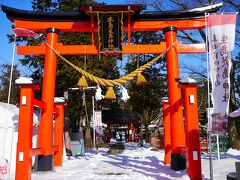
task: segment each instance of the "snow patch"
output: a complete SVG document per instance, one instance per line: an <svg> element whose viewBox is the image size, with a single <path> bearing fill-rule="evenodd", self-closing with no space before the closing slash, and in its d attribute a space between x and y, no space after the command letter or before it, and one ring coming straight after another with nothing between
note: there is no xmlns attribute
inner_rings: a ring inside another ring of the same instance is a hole
<svg viewBox="0 0 240 180"><path fill-rule="evenodd" d="M63 97L54 97L54 103L64 103L65 102L65 98Z"/></svg>
<svg viewBox="0 0 240 180"><path fill-rule="evenodd" d="M14 81L16 82L14 83L19 84L32 84L33 83L33 79L32 78L24 77L20 77Z"/></svg>
<svg viewBox="0 0 240 180"><path fill-rule="evenodd" d="M240 155L240 151L235 149L230 148L226 153L234 156Z"/></svg>

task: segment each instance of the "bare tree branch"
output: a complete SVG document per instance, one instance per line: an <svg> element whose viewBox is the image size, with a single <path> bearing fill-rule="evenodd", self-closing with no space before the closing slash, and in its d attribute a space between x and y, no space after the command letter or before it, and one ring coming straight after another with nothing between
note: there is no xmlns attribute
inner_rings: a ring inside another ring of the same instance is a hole
<svg viewBox="0 0 240 180"><path fill-rule="evenodd" d="M186 10L189 9L187 5L188 4L180 1L171 0L169 1L176 5L180 7L182 10Z"/></svg>
<svg viewBox="0 0 240 180"><path fill-rule="evenodd" d="M239 12L240 10L240 4L237 4L231 0L225 0L225 2L231 5L237 9Z"/></svg>
<svg viewBox="0 0 240 180"><path fill-rule="evenodd" d="M206 43L206 35L203 29L199 29L199 32L201 36L205 43Z"/></svg>
<svg viewBox="0 0 240 180"><path fill-rule="evenodd" d="M179 31L181 32L185 35L184 36L178 35L178 37L189 40L189 42L196 43L200 43L200 41L196 39L193 38L190 33L185 32L187 31L181 30Z"/></svg>
<svg viewBox="0 0 240 180"><path fill-rule="evenodd" d="M201 69L202 68L196 67L192 67L194 66L187 65L183 63L180 67L188 71L186 72L190 74L191 74L191 75L200 77L206 79L207 79L207 75L206 74L205 75L206 71Z"/></svg>

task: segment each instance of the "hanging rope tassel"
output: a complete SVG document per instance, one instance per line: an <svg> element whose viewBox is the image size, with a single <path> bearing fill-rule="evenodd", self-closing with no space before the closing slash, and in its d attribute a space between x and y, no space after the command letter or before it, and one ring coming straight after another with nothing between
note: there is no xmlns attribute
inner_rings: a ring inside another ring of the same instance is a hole
<svg viewBox="0 0 240 180"><path fill-rule="evenodd" d="M80 87L88 87L88 84L86 80L86 77L83 75L79 80L77 85Z"/></svg>
<svg viewBox="0 0 240 180"><path fill-rule="evenodd" d="M113 87L109 87L107 93L106 91L105 99L112 100L116 99L115 91L114 93Z"/></svg>
<svg viewBox="0 0 240 180"><path fill-rule="evenodd" d="M146 84L147 82L144 76L140 73L138 73L137 78L136 86L137 85L138 86L142 86Z"/></svg>

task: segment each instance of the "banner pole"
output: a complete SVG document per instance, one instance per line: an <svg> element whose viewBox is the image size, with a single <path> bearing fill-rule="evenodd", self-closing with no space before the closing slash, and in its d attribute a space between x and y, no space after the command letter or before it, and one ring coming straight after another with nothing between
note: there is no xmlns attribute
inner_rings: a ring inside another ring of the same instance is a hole
<svg viewBox="0 0 240 180"><path fill-rule="evenodd" d="M213 171L212 156L212 143L211 139L211 135L210 131L208 135L209 137L209 157L210 171L210 180L213 180Z"/></svg>
<svg viewBox="0 0 240 180"><path fill-rule="evenodd" d="M219 135L217 133L216 137L217 143L217 152L218 160L220 160L220 155L219 142Z"/></svg>
<svg viewBox="0 0 240 180"><path fill-rule="evenodd" d="M207 66L207 79L208 95L208 139L209 143L208 141L209 147L209 158L210 174L210 180L213 180L213 173L212 156L212 150L211 145L212 147L211 136L211 132L209 131L210 123L211 123L210 120L210 83L209 78L210 80L209 65L209 56L208 52L209 54L208 41L208 32L207 19L207 15L209 15L205 13L205 23L206 39L206 50Z"/></svg>
<svg viewBox="0 0 240 180"><path fill-rule="evenodd" d="M92 106L93 110L93 149L95 149L95 143L96 145L95 136L95 126L96 122L94 121L96 121L95 117L94 104L94 96L92 96L92 104L93 108Z"/></svg>

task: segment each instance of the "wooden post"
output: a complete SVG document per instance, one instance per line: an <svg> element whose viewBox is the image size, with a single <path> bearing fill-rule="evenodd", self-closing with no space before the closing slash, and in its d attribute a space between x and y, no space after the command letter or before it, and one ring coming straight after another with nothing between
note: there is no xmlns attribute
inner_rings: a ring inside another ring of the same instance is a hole
<svg viewBox="0 0 240 180"><path fill-rule="evenodd" d="M131 136L130 132L131 128L131 123L128 123L128 142L131 142Z"/></svg>
<svg viewBox="0 0 240 180"><path fill-rule="evenodd" d="M110 124L107 124L107 143L110 143L111 135L111 131Z"/></svg>
<svg viewBox="0 0 240 180"><path fill-rule="evenodd" d="M58 151L55 152L54 157L54 166L62 166L63 158L63 139L64 121L64 103L58 103L60 104L56 104L56 114L55 127L54 144L56 146L58 146Z"/></svg>
<svg viewBox="0 0 240 180"><path fill-rule="evenodd" d="M49 48L46 48L45 60L44 67L44 73L42 91L42 101L46 102L48 104L47 105L46 109L42 111L41 116L41 121L39 127L38 142L38 146L42 148L44 148L44 154L38 156L38 160L37 171L49 171L53 170L53 163L52 159L53 153L52 149L53 141L53 119L54 105L55 87L56 73L57 57L55 53ZM58 36L59 30L54 28L49 28L46 30L47 34L47 43L54 48L55 48L58 41Z"/></svg>
<svg viewBox="0 0 240 180"><path fill-rule="evenodd" d="M165 154L164 159L165 165L170 165L171 149L171 132L170 115L170 111L169 104L166 102L162 102L163 108L163 115L164 125L163 123L164 127L164 146Z"/></svg>
<svg viewBox="0 0 240 180"><path fill-rule="evenodd" d="M34 90L38 90L40 88L36 85L21 85L20 94L20 107L19 116L18 137L17 147L16 160L16 168L15 179L18 180L27 180L31 179L32 165L32 142L33 124L34 102Z"/></svg>
<svg viewBox="0 0 240 180"><path fill-rule="evenodd" d="M167 67L168 87L168 92L170 112L171 128L171 148L172 152L171 157L171 169L177 170L181 170L186 168L186 164L185 155L186 154L182 153L182 148L185 147L185 135L183 119L183 113L182 108L179 103L181 98L181 90L182 89L178 88L178 84L177 80L180 78L178 60L178 55L176 47L172 47L166 54ZM177 30L176 28L171 26L172 27L166 27L163 31L165 35L166 47L167 48L171 46L172 44L176 42L176 36Z"/></svg>
<svg viewBox="0 0 240 180"><path fill-rule="evenodd" d="M94 45L94 16L91 14L91 41L92 41L92 45ZM85 53L86 53L86 52ZM86 55L86 54L85 54Z"/></svg>
<svg viewBox="0 0 240 180"><path fill-rule="evenodd" d="M136 132L137 130L134 126L133 130L134 134L133 142L137 142L136 139L137 135Z"/></svg>
<svg viewBox="0 0 240 180"><path fill-rule="evenodd" d="M131 24L130 15L129 13L128 15L128 20L127 25L128 39L128 45L130 45L131 37L131 31L130 28L131 30L130 24L131 26L130 22Z"/></svg>
<svg viewBox="0 0 240 180"><path fill-rule="evenodd" d="M198 113L197 92L197 88L196 84L181 84L180 86L184 91L184 111L186 126L186 141L187 161L187 168L188 174L190 178L191 179L196 180L194 179L200 180L202 179L201 164L201 156L199 136Z"/></svg>

